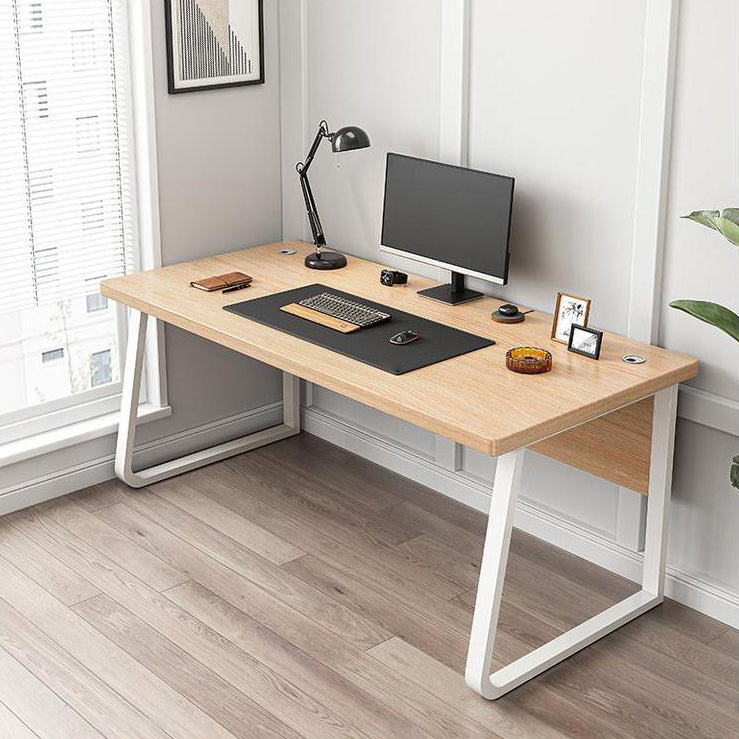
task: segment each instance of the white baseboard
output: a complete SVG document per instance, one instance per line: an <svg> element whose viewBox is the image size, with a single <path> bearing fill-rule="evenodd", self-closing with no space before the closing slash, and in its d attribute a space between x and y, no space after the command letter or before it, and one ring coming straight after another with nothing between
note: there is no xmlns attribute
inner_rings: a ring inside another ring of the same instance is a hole
<svg viewBox="0 0 739 739"><path fill-rule="evenodd" d="M311 433L483 512L489 509L490 487L485 482L463 471L456 472L439 467L428 457L377 433L345 421L338 416L313 406L304 410L303 428ZM640 581L643 556L621 546L602 533L589 529L538 505L523 497L517 504L515 527L631 580ZM739 628L739 595L668 564L665 595L735 628Z"/></svg>
<svg viewBox="0 0 739 739"><path fill-rule="evenodd" d="M187 454L194 450L279 424L282 420L282 402L278 401L236 415L164 437L135 447L136 462L148 465ZM64 468L14 487L0 489L0 515L40 503L110 479L114 477L114 455L115 437L111 434L111 453L72 467Z"/></svg>

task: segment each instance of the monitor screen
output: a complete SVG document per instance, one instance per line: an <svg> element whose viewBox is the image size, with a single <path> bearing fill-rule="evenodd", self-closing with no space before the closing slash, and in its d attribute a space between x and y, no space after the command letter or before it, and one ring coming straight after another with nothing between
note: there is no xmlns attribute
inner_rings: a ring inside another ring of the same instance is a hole
<svg viewBox="0 0 739 739"><path fill-rule="evenodd" d="M508 244L514 185L514 178L396 154L390 152L387 157L382 243L384 250L403 252L406 256L468 274L506 284L508 270Z"/></svg>

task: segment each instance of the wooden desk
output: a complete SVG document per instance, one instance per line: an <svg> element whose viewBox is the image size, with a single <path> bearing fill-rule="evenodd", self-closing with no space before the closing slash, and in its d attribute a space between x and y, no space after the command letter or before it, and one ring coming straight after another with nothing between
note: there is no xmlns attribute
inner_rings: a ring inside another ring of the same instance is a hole
<svg viewBox="0 0 739 739"><path fill-rule="evenodd" d="M102 295L132 307L123 388L123 405L116 457L116 474L135 488L300 432L299 378L303 378L499 459L496 471L466 672L467 683L486 698L496 698L662 601L666 520L671 475L677 384L698 374L695 359L606 333L599 362L576 355L550 339L551 315L537 312L529 314L523 324L493 324L489 315L501 302L489 297L453 308L418 296L415 292L434 283L411 275L408 285L388 288L379 284L380 265L350 257L346 269L322 272L305 269L302 260L311 247L299 241L261 246L102 282ZM490 666L522 458L526 446L649 496L643 590L490 676ZM133 441L148 314L283 370L284 419L281 425L135 473L132 468ZM495 339L496 345L399 376L395 376L221 309L225 305L312 283L319 282L423 317ZM504 355L508 348L523 345L543 346L553 353L553 371L539 376L516 375L505 368ZM207 293L188 287L191 280L235 270L246 272L255 278L250 289L229 294ZM645 355L646 363L632 366L620 360L628 351ZM298 250L293 256L279 254L284 247Z"/></svg>

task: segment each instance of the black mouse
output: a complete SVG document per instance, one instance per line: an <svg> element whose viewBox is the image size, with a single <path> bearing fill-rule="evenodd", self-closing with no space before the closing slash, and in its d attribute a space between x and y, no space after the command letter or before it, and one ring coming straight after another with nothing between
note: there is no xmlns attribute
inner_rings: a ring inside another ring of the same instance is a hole
<svg viewBox="0 0 739 739"><path fill-rule="evenodd" d="M404 345L416 340L420 337L419 334L412 330L406 330L394 335L389 339L390 343L397 345Z"/></svg>
<svg viewBox="0 0 739 739"><path fill-rule="evenodd" d="M519 312L518 307L512 304L503 304L498 308L498 312L503 316L509 317L514 316Z"/></svg>

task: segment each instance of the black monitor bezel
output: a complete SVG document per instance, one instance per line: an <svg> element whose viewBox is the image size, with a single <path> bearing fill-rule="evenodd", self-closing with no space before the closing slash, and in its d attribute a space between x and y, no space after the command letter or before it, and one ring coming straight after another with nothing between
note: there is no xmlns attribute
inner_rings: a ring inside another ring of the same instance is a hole
<svg viewBox="0 0 739 739"><path fill-rule="evenodd" d="M510 242L515 186L515 178L510 176L491 172L470 167L461 166L435 160L412 156L395 152L387 152L386 159L381 237L380 241L381 249L387 249L413 260L428 264L434 264L445 269L451 269L470 276L504 285L508 284L510 256ZM438 260L411 252L401 248L385 244L385 230L388 168L390 157L396 157L452 169L461 170L489 176L510 181L511 185L511 192L506 239L506 253L504 275L495 275L479 272L463 265L455 265L449 261L443 263Z"/></svg>

